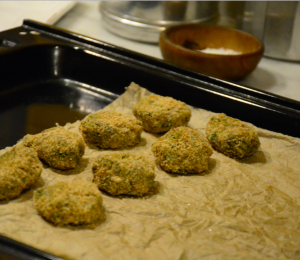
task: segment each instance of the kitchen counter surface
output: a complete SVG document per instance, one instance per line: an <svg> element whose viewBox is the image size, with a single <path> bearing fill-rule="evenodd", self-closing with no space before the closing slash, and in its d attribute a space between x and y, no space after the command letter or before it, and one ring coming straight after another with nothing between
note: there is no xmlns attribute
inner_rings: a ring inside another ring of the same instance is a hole
<svg viewBox="0 0 300 260"><path fill-rule="evenodd" d="M101 14L99 10L99 1L80 1L66 14L59 20L54 25L58 27L78 33L112 44L150 56L162 59L162 57L158 45L137 42L123 38L113 34L106 30L101 19ZM266 91L292 99L300 101L300 62L288 62L267 58L263 58L256 69L247 77L245 79L235 82L239 84L253 87L261 90Z"/></svg>

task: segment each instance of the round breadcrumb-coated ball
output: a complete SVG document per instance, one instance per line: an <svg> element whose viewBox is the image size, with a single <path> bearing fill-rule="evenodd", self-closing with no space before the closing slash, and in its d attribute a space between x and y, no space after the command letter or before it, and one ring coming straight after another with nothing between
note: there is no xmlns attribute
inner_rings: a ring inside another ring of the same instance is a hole
<svg viewBox="0 0 300 260"><path fill-rule="evenodd" d="M30 188L39 178L41 174L42 170L42 164L39 159L36 151L32 149L20 145L16 145L13 149L0 156L0 200L16 198L21 194L23 190Z"/></svg>
<svg viewBox="0 0 300 260"><path fill-rule="evenodd" d="M34 203L39 213L43 218L57 226L74 225L84 225L95 224L102 220L104 208L102 206L102 197L98 188L95 184L90 182L76 180L78 181L61 181L51 185L37 189L34 193Z"/></svg>
<svg viewBox="0 0 300 260"><path fill-rule="evenodd" d="M114 111L100 111L89 115L82 120L79 128L83 136L86 143L92 144L100 148L105 149L109 149L124 148L136 145L141 141L141 134L143 129L141 122L133 117Z"/></svg>
<svg viewBox="0 0 300 260"><path fill-rule="evenodd" d="M103 190L112 195L123 195L142 196L148 193L153 186L155 177L155 164L144 155L124 153L118 153L114 154L99 155L94 161L92 166L92 170L94 177L94 181L101 190Z"/></svg>
<svg viewBox="0 0 300 260"><path fill-rule="evenodd" d="M23 140L25 146L34 148L37 151L39 158L49 165L51 167L55 169L63 170L72 169L76 167L84 153L85 147L84 141L78 134L71 132L67 130L62 127L54 127L35 135L26 135Z"/></svg>
<svg viewBox="0 0 300 260"><path fill-rule="evenodd" d="M166 132L173 128L181 126L186 126L191 118L191 111L185 103L176 100L170 97L165 97L157 95L150 95L152 96L145 97L135 104L133 108L133 112L137 119L142 120L144 130L153 133L161 133Z"/></svg>
<svg viewBox="0 0 300 260"><path fill-rule="evenodd" d="M238 159L243 158L249 156L253 154L257 151L260 146L260 143L257 132L255 130L252 126L241 121L241 120L229 117L222 113L216 115L211 118L206 127L206 136L213 148L220 152L229 157Z"/></svg>
<svg viewBox="0 0 300 260"><path fill-rule="evenodd" d="M156 159L157 164L165 171L169 173L184 174L195 174L200 173L208 169L208 159L212 154L213 150L207 140L201 134L190 128L186 127L180 127L172 129L152 144L152 151Z"/></svg>

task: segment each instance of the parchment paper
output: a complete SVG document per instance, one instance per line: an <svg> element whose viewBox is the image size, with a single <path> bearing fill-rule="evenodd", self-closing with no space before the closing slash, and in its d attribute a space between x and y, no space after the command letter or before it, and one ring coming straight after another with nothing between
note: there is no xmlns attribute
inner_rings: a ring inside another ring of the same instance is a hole
<svg viewBox="0 0 300 260"><path fill-rule="evenodd" d="M104 152L87 146L80 164L75 170L59 171L44 167L40 180L32 189L25 192L17 199L6 202L0 202L0 234L67 259L89 260L108 259L128 260L143 259L165 260L220 259L300 259L300 183L299 179L300 165L300 139L264 130L258 129L261 146L258 152L252 156L241 160L231 159L215 151L209 162L209 170L199 175L180 176L165 173L157 165L156 174L156 186L150 195L144 198L120 197L112 197L103 192L103 204L106 210L106 221L94 229L54 227L38 215L32 200L33 190L40 186L47 185L59 180L71 181L76 179L92 181L91 165L93 158ZM107 110L116 110L132 116L132 107L141 97L150 95L149 91L133 83L122 96L104 109ZM189 126L204 134L207 122L214 113L192 107L192 116ZM141 144L127 151L148 154L154 159L150 149L152 143L159 136L143 132ZM68 123L65 128L78 133L79 121L72 123ZM114 153L120 150L109 151ZM6 148L2 153L11 148Z"/></svg>

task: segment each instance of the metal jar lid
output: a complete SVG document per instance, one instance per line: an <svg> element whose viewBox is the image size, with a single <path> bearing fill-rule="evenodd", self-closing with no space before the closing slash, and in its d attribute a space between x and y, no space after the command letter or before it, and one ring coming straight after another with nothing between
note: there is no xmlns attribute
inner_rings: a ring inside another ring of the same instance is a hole
<svg viewBox="0 0 300 260"><path fill-rule="evenodd" d="M215 1L104 1L100 3L100 10L102 15L102 19L106 28L113 33L126 38L138 41L153 43L157 43L159 38L159 34L168 26L185 23L216 23L219 17L219 9L218 11L219 2Z"/></svg>

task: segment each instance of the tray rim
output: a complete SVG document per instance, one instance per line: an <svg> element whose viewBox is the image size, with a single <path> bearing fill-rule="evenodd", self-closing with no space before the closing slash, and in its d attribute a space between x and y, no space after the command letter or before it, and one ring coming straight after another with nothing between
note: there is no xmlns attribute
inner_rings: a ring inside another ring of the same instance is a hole
<svg viewBox="0 0 300 260"><path fill-rule="evenodd" d="M126 58L132 61L134 60L139 65L149 67L152 69L158 68L163 69L164 73L181 78L182 77L186 80L197 81L201 81L212 85L219 86L224 90L230 88L232 91L240 94L244 93L249 96L256 97L257 94L260 99L265 98L271 103L276 104L272 101L286 102L300 106L300 101L295 100L288 98L252 87L216 78L198 73L178 67L162 59L160 59L136 52L124 48L87 36L63 29L54 26L41 23L33 20L25 19L21 28L35 30L58 40L62 40L72 44L76 43L95 51L101 49L113 54L119 58Z"/></svg>
<svg viewBox="0 0 300 260"><path fill-rule="evenodd" d="M201 74L175 66L163 60L136 52L77 33L39 22L28 19L25 19L22 26L12 29L0 32L0 42L2 37L10 37L14 34L13 30L26 30L29 32L35 32L43 36L47 36L49 40L49 44L53 44L69 46L79 46L96 54L100 50L113 56L119 59L123 59L143 67L158 70L162 70L164 74L173 77L177 77L187 81L202 83L212 86L225 94L234 95L251 98L262 101L264 103L272 104L278 107L290 109L293 106L299 106L299 114L300 112L300 101L295 100L251 87ZM22 42L10 49L15 50L26 47L40 45L36 43L32 42Z"/></svg>
<svg viewBox="0 0 300 260"><path fill-rule="evenodd" d="M0 234L0 249L1 249L5 246L6 252L10 253L12 255L17 256L12 253L18 252L18 258L18 259L22 259L26 260L30 259L41 260L64 260L66 259L51 254L33 247L17 241L8 237L4 236ZM1 250L0 251L0 257L1 255ZM23 258L19 258L20 257L25 257Z"/></svg>

